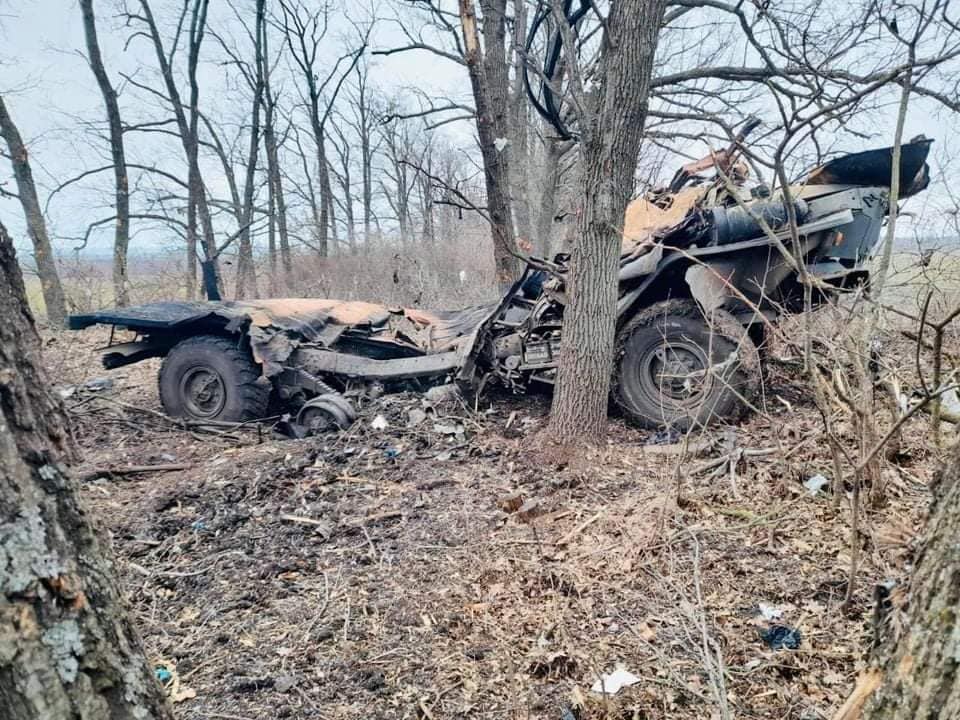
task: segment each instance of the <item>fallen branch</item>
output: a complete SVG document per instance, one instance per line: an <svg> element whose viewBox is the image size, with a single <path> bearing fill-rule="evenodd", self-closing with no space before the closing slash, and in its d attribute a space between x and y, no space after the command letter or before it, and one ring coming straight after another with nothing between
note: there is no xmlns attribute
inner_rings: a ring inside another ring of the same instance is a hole
<svg viewBox="0 0 960 720"><path fill-rule="evenodd" d="M82 480L89 480L105 476L117 476L141 474L155 472L174 472L188 469L192 466L185 464L158 464L154 465L142 465L121 467L103 468L96 469L82 476Z"/></svg>
<svg viewBox="0 0 960 720"><path fill-rule="evenodd" d="M570 531L555 543L557 545L567 545L572 539L578 535L590 525L600 518L603 513L602 509Z"/></svg>

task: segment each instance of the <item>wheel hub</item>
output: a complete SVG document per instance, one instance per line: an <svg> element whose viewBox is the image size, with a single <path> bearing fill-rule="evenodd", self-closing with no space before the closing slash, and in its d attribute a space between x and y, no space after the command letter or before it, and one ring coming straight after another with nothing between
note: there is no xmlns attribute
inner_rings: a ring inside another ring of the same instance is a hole
<svg viewBox="0 0 960 720"><path fill-rule="evenodd" d="M223 409L226 402L226 391L224 382L220 375L211 368L204 366L197 366L184 373L181 379L180 386L181 397L188 412L195 417L204 418L216 417Z"/></svg>
<svg viewBox="0 0 960 720"><path fill-rule="evenodd" d="M657 391L675 400L686 402L696 399L702 393L702 385L706 366L702 351L697 347L682 343L664 342L652 354L646 368L646 375L653 384Z"/></svg>

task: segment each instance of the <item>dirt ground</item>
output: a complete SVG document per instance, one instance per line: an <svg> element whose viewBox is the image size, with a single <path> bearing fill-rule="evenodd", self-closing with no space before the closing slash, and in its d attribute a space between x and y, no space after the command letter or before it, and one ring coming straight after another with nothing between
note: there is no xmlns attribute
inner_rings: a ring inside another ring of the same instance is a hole
<svg viewBox="0 0 960 720"><path fill-rule="evenodd" d="M828 488L814 495L802 484L815 475L833 476L820 421L795 365L776 361L767 374L761 415L675 443L612 420L606 447L571 456L538 445L549 398L486 397L474 408L452 399L431 406L418 396L388 396L363 409L359 423L345 433L292 442L252 428L218 435L177 428L159 416L154 361L110 372L100 369L94 348L107 337L93 330L47 338L46 360L73 418L83 494L97 520L111 533L126 593L144 635L147 651L183 719L332 718L778 718L790 720L829 718L846 697L874 637L874 586L903 579L928 498L927 485L936 462L921 418L907 425L898 456L884 467L890 500L866 513L853 608L841 612L850 561L849 509L845 500L836 507ZM590 691L600 676L622 666L640 680L612 696ZM774 649L760 635L779 623L788 641L799 637L799 647ZM151 463L184 467L180 470L134 474L110 471ZM109 377L113 386L90 391L83 383Z"/></svg>

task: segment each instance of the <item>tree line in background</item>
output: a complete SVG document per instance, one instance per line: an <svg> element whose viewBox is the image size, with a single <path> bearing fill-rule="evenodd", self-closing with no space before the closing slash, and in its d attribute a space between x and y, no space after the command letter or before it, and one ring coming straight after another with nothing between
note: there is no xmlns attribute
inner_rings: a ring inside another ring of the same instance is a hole
<svg viewBox="0 0 960 720"><path fill-rule="evenodd" d="M187 0L174 4L137 0L94 8L92 0L80 0L87 59L102 96L105 122L82 122L86 140L109 151L110 162L58 180L43 206L43 190L31 174L30 156L9 101L0 107L0 124L17 181L16 191L3 190L4 196L21 202L49 319L60 325L69 307L57 271L45 209L71 191L93 190L102 196L103 215L76 229L75 241L83 248L94 234L114 229L112 287L117 305L131 302L129 253L131 234L137 228L159 228L180 238L183 261L182 296L198 297L205 271L219 290L241 298L292 290L293 256L299 252L323 258L364 253L381 246L431 245L465 214L490 220L495 231L497 268L514 273L512 205L522 209L517 218L520 235L547 252L565 166L559 160L570 146L558 147L526 108L518 75L507 81L506 17L499 13L499 56L487 52L484 79L502 64L501 86L478 80L476 98L491 98L498 115L495 127L480 121L482 141L495 150L478 161L474 147L458 147L444 127L477 116L471 102L438 100L406 89L377 87L370 70L380 57L414 47L375 47L374 29L389 22L410 37L419 32L414 14L426 10L436 28L452 26L449 14L425 2L399 7L395 18L350 19L356 8L287 0L216 4L222 15L214 22L209 0ZM146 48L154 64L132 74L107 67L101 47L106 14L114 26L119 11L124 44ZM441 53L445 61L476 67L477 26L454 51L443 50L440 37L427 52ZM516 161L508 178L504 142L524 148L525 162ZM220 71L227 96L203 86L212 65ZM484 167L499 158L503 161L484 182ZM265 257L266 277L258 277L255 257ZM235 275L226 278L223 260L230 256ZM506 141L508 108L510 133L522 132L522 138Z"/></svg>

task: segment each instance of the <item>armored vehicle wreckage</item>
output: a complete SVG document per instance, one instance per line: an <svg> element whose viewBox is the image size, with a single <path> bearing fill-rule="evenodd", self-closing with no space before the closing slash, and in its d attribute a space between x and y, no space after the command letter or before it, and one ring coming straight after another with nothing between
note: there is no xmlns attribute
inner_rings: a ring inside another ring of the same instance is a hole
<svg viewBox="0 0 960 720"><path fill-rule="evenodd" d="M616 356L611 400L627 418L643 426L684 429L716 419L736 419L748 404L758 381L763 326L778 314L804 311L804 274L813 280L814 305L868 282L867 262L877 245L887 211L892 164L890 147L838 157L814 169L789 189L792 212L783 195L748 183L735 143L728 150L682 168L667 187L634 201L627 210L620 268ZM283 406L303 432L347 426L357 417L350 397L457 381L477 387L492 379L517 392L555 380L565 304L564 283L567 258L560 255L551 262L530 258L522 275L496 304L440 312L325 299L275 299L227 302L162 302L72 316L69 325L75 330L102 323L136 332L136 339L103 348L103 365L112 369L155 356L164 358L159 375L160 398L168 414L204 421L250 421L266 415L269 407ZM931 141L920 138L902 146L900 174L901 198L922 191L929 181L926 160Z"/></svg>

